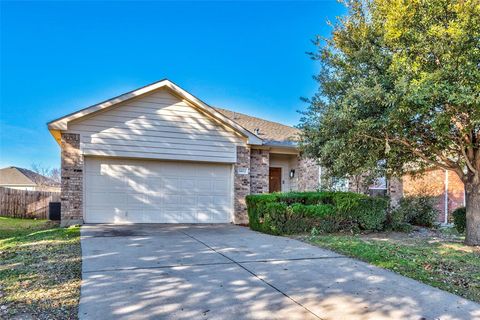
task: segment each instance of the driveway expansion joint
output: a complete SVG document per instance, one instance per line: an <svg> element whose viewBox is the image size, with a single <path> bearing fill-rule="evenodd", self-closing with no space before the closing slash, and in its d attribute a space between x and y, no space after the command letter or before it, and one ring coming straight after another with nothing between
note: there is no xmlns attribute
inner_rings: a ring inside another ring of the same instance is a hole
<svg viewBox="0 0 480 320"><path fill-rule="evenodd" d="M271 259L251 260L236 261L234 262L241 263L262 263L277 262L281 262L286 261L284 262L293 261L299 261L314 260L318 260L339 259L348 259L348 257L344 256L333 256L327 257L321 256L323 257L303 257L295 258L275 259Z"/></svg>
<svg viewBox="0 0 480 320"><path fill-rule="evenodd" d="M207 263L185 264L164 265L156 266L135 267L117 268L109 268L105 269L91 270L83 271L83 273L88 273L124 271L139 270L160 269L164 269L180 267L210 266L219 265L226 265L248 263L248 264L255 263L283 262L294 261L318 260L329 259L340 259L349 258L344 256L324 257L312 257L298 258L276 259L248 260L236 261L225 256L225 257L231 261L227 262L217 262ZM215 250L215 252L223 256L224 255Z"/></svg>
<svg viewBox="0 0 480 320"><path fill-rule="evenodd" d="M247 268L239 262L238 262L224 254L216 250L215 249L204 242L189 234L183 231L181 231L182 233L191 238L197 241L216 253L231 261L240 267L265 284L281 294L302 308L311 314L318 319L322 320L322 318L320 317L308 308L302 304L291 297L286 293L281 290L260 277L252 271Z"/></svg>
<svg viewBox="0 0 480 320"><path fill-rule="evenodd" d="M172 265L156 266L134 267L118 268L91 270L87 271L83 271L83 273L90 273L120 271L142 270L157 269L166 269L178 267L187 267L204 266L225 265L236 264L233 262L220 262L212 263L214 262L210 263L206 263L188 264L178 264Z"/></svg>

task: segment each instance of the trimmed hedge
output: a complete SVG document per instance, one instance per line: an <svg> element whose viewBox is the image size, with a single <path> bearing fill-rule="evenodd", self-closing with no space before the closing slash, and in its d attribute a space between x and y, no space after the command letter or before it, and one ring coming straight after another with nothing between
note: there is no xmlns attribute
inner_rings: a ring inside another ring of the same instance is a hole
<svg viewBox="0 0 480 320"><path fill-rule="evenodd" d="M250 229L271 234L290 234L308 232L314 228L322 232L333 232L343 230L382 230L385 220L389 201L382 197L370 197L359 194L347 192L291 192L287 193L281 193L250 195L246 197L248 210Z"/></svg>

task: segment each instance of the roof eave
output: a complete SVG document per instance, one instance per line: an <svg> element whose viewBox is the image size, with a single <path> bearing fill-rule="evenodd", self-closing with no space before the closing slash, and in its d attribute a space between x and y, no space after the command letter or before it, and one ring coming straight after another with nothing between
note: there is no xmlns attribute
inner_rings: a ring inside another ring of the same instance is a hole
<svg viewBox="0 0 480 320"><path fill-rule="evenodd" d="M294 142L285 142L269 141L265 141L264 146L275 147L289 148L294 149L298 149L298 143Z"/></svg>

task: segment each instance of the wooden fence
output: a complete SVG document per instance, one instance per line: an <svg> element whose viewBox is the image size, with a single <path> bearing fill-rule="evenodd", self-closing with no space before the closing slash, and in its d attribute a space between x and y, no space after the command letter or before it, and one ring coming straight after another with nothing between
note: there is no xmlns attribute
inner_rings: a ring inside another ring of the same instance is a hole
<svg viewBox="0 0 480 320"><path fill-rule="evenodd" d="M60 192L32 191L19 190L0 187L0 216L16 217L21 218L35 218L44 219L48 218L48 210L50 202L60 202Z"/></svg>

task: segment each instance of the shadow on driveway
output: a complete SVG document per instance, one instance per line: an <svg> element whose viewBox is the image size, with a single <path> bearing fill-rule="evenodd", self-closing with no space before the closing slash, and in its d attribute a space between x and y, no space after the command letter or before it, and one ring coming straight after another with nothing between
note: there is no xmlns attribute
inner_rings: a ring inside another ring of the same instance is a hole
<svg viewBox="0 0 480 320"><path fill-rule="evenodd" d="M350 258L288 238L271 236L251 231L247 228L230 225L133 225L127 226L87 225L82 227L83 279L79 315L80 319L436 319L480 319L480 305L413 280Z"/></svg>

